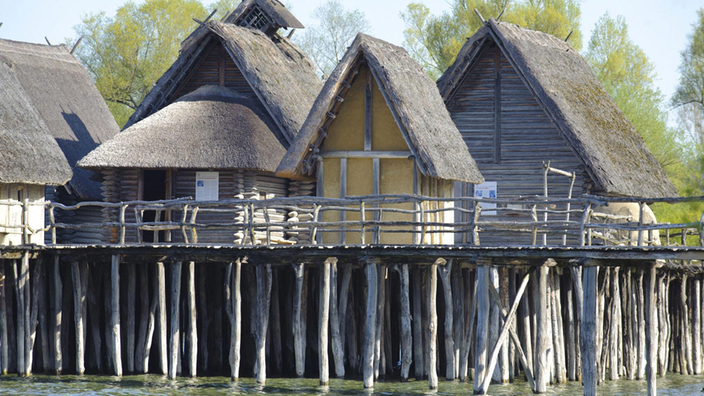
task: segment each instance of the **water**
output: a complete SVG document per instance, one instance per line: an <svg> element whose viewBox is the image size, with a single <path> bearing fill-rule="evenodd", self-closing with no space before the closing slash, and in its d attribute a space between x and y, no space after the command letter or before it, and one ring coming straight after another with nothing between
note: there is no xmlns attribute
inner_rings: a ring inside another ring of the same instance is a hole
<svg viewBox="0 0 704 396"><path fill-rule="evenodd" d="M52 376L34 375L29 378L6 376L0 378L0 395L146 395L240 395L249 394L272 395L286 395L294 393L301 395L384 395L473 395L471 384L440 381L437 393L428 391L426 381L401 383L397 381L380 382L375 385L374 391L364 391L360 380L331 380L329 387L319 387L317 379L270 379L264 387L258 386L253 379L246 378L234 383L225 377L207 377L195 379L180 379L172 381L160 376L152 375L116 377L98 376ZM692 395L701 394L704 386L704 375L696 376L682 376L675 373L663 378L658 378L658 395ZM644 381L633 381L621 380L606 383L598 388L598 393L611 396L630 395L646 395L646 385ZM513 384L503 385L492 385L489 390L490 395L532 395L526 382L520 381ZM548 387L548 395L583 395L581 385L576 383Z"/></svg>

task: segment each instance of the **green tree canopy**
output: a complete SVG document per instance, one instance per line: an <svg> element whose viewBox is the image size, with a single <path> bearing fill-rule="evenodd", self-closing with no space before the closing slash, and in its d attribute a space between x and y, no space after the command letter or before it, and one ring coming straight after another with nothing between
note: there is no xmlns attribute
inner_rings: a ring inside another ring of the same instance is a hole
<svg viewBox="0 0 704 396"><path fill-rule="evenodd" d="M323 78L327 77L337 65L351 43L359 32L366 33L372 29L363 12L356 10L347 10L339 0L329 0L322 5L317 7L312 14L318 23L312 26L307 26L303 33L293 38L296 43L310 58Z"/></svg>
<svg viewBox="0 0 704 396"><path fill-rule="evenodd" d="M597 22L590 38L585 56L597 77L620 109L632 123L665 170L673 170L679 159L679 147L673 131L667 127L667 112L665 108L665 97L655 85L656 74L654 67L642 49L633 42L628 33L628 26L623 16L617 16L614 20L607 12Z"/></svg>
<svg viewBox="0 0 704 396"><path fill-rule="evenodd" d="M118 124L122 127L159 78L177 58L181 42L198 26L191 18L203 20L211 13L199 0L147 0L140 4L130 1L118 8L115 16L109 17L105 13L91 14L83 17L81 24L74 27L78 37L83 37L83 42L75 54L92 76L98 89L107 103ZM236 6L237 0L221 0L209 8L219 7L219 14L223 15Z"/></svg>
<svg viewBox="0 0 704 396"><path fill-rule="evenodd" d="M582 37L580 29L580 6L578 0L451 0L451 11L438 16L430 14L428 7L420 3L411 3L401 15L406 25L404 45L412 56L422 65L431 77L437 78L451 65L462 46L482 25L473 9L477 9L485 19L501 16L501 20L517 24L523 27L546 32L565 39L572 31L569 42L578 52L582 46Z"/></svg>

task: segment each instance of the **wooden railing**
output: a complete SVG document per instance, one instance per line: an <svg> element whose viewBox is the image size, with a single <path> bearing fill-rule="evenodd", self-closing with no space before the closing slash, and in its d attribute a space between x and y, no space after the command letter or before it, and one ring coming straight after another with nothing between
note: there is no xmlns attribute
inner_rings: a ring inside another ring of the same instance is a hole
<svg viewBox="0 0 704 396"><path fill-rule="evenodd" d="M688 223L669 224L665 223L647 224L643 220L646 203L661 202L675 204L693 201L704 201L704 197L653 199L647 198L633 199L586 196L579 198L526 197L518 199L437 198L409 195L372 195L341 199L314 197L277 198L264 200L231 200L204 202L188 198L160 201L135 201L115 203L85 202L70 206L54 202L36 203L0 200L0 210L20 206L25 220L31 206L45 206L49 222L44 229L33 229L26 221L21 224L0 224L0 230L22 233L25 244L33 233L49 232L51 245L58 244L58 231L80 229L117 230L117 237L105 244L144 244L143 232L152 231L155 237L152 243L197 244L199 233L208 230L231 230L232 244L252 244L273 245L311 243L342 244L380 244L386 234L408 234L410 244L452 244L481 245L482 235L502 236L523 235L529 239L526 245L572 245L581 246L604 245L650 245L654 244L685 245L693 238L704 247L703 216ZM110 221L73 223L60 222L62 213L95 206L109 213ZM638 204L641 212L636 216L624 216L601 213L594 209L612 202ZM493 215L482 214L481 203L494 203ZM269 218L272 211L289 214L287 219L280 221ZM154 211L155 221L145 221L145 211ZM324 216L329 212L345 212L347 216ZM205 213L216 214L207 221L201 220ZM335 238L322 238L327 234L335 234ZM162 241L158 236L159 231L165 235ZM359 233L352 241L351 233ZM344 220L330 221L330 217Z"/></svg>

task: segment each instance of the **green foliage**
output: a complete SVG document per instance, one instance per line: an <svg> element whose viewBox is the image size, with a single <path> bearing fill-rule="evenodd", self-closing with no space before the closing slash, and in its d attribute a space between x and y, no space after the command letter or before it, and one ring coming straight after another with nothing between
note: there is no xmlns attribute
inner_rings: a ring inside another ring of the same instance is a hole
<svg viewBox="0 0 704 396"><path fill-rule="evenodd" d="M92 76L98 89L107 103L118 124L122 127L159 78L177 58L181 42L198 26L191 18L203 20L211 13L199 0L147 0L140 4L129 1L118 9L115 16L109 17L105 13L91 14L83 17L81 24L74 27L77 37L83 37L83 41L75 54ZM220 0L208 9L218 8L218 15L223 15L235 7L238 0Z"/></svg>
<svg viewBox="0 0 704 396"><path fill-rule="evenodd" d="M501 15L501 20L517 24L523 27L548 33L564 39L572 31L569 41L575 49L580 50L582 45L582 37L580 29L580 9L579 0L452 0L451 11L437 16L431 14L426 6L420 3L411 3L401 15L406 25L404 32L404 45L412 56L421 64L432 78L437 78L450 66L467 38L471 36L483 25L473 10L477 9L485 19L495 18Z"/></svg>
<svg viewBox="0 0 704 396"><path fill-rule="evenodd" d="M673 175L680 160L680 148L676 138L676 132L667 127L667 115L664 96L655 85L656 74L653 65L640 47L633 43L628 33L628 27L622 15L612 19L607 12L597 22L590 38L585 56L597 77L620 109L631 122L644 139L647 145L667 172Z"/></svg>
<svg viewBox="0 0 704 396"><path fill-rule="evenodd" d="M371 31L371 25L366 19L364 13L358 10L349 10L344 8L340 0L329 0L314 10L313 16L319 23L315 25L306 27L302 34L293 37L294 41L310 58L323 78L327 77L337 65L351 43L359 32L365 33Z"/></svg>

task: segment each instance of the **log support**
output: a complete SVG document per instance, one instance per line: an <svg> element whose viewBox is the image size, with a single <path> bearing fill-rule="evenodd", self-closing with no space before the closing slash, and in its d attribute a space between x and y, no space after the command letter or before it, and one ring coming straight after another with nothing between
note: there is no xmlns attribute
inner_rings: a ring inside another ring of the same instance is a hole
<svg viewBox="0 0 704 396"><path fill-rule="evenodd" d="M585 396L597 396L597 390L598 377L597 366L597 311L598 289L597 285L598 271L598 267L593 266L583 268L583 278L582 282L583 298L583 309L581 315L580 345L582 362L582 378Z"/></svg>
<svg viewBox="0 0 704 396"><path fill-rule="evenodd" d="M376 326L377 306L377 281L379 265L372 261L368 261L365 266L366 279L367 285L366 318L365 327L365 333L363 351L363 374L364 388L369 389L373 388L374 382L374 354Z"/></svg>
<svg viewBox="0 0 704 396"><path fill-rule="evenodd" d="M180 298L181 284L182 262L174 262L171 266L171 273L172 277L171 288L171 316L169 336L169 358L168 375L171 380L175 379L177 375L179 366L180 344L181 335L180 330Z"/></svg>
<svg viewBox="0 0 704 396"><path fill-rule="evenodd" d="M429 360L428 375L429 389L434 390L438 388L437 363L437 300L437 281L438 265L445 265L445 259L439 259L430 266L428 280L428 320Z"/></svg>
<svg viewBox="0 0 704 396"><path fill-rule="evenodd" d="M111 289L111 332L110 352L113 370L116 376L121 376L122 374L121 342L120 323L120 305L119 270L121 257L118 255L113 255L111 265L111 275L110 279Z"/></svg>
<svg viewBox="0 0 704 396"><path fill-rule="evenodd" d="M657 303L657 291L656 287L657 281L657 271L654 265L649 271L647 280L646 301L646 321L647 353L646 376L648 396L655 396L657 393L657 368L658 342L658 330Z"/></svg>
<svg viewBox="0 0 704 396"><path fill-rule="evenodd" d="M324 262L320 276L319 299L319 342L318 349L319 355L320 385L324 386L329 384L329 374L328 337L330 318L330 311L331 267L332 263L338 260L329 258ZM339 342L339 334L338 339Z"/></svg>

